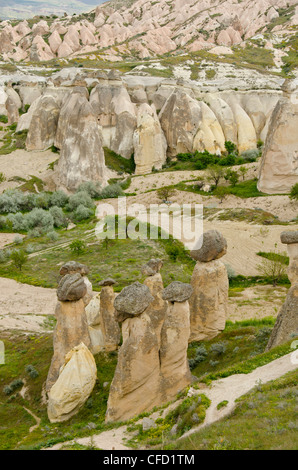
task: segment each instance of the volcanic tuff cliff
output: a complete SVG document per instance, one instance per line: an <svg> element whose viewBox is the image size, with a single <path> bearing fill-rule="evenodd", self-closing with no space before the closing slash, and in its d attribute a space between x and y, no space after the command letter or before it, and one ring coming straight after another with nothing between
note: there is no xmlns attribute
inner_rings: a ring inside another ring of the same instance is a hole
<svg viewBox="0 0 298 470"><path fill-rule="evenodd" d="M293 38L297 30L298 18L298 2L294 0L217 0L162 0L158 1L140 0L134 1L114 0L100 5L94 10L80 16L66 16L62 18L46 17L14 22L4 21L0 24L0 52L4 59L46 61L54 58L73 57L79 54L89 54L93 52L118 60L125 55L145 58L167 53L188 52L207 50L213 53L229 53L230 46L240 45L244 46L246 41L253 37L258 41L263 41L262 45L281 57L291 53L292 44L288 40ZM285 41L282 51L278 45ZM227 51L221 47L228 47Z"/></svg>

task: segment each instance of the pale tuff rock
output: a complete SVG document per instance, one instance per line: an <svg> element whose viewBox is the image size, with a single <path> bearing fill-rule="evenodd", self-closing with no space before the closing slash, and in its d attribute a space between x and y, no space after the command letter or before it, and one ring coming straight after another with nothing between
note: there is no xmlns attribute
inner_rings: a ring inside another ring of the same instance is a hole
<svg viewBox="0 0 298 470"><path fill-rule="evenodd" d="M158 272L153 275L148 275L150 276L145 279L144 283L149 289L154 299L150 305L150 314L152 325L155 331L158 344L159 349L160 348L161 340L161 330L165 319L167 314L167 302L162 298L162 294L164 289L163 281L161 276Z"/></svg>
<svg viewBox="0 0 298 470"><path fill-rule="evenodd" d="M79 345L71 349L65 357L65 361L60 370L58 379L51 388L48 395L48 417L51 422L62 422L68 420L72 415L76 414L89 397L95 385L97 376L97 370L95 361L93 355L82 341Z"/></svg>
<svg viewBox="0 0 298 470"><path fill-rule="evenodd" d="M297 338L298 334L298 279L296 276L296 282L290 289L287 295L286 300L281 309L279 313L275 324L267 345L266 349L267 351L274 347L296 338Z"/></svg>
<svg viewBox="0 0 298 470"><path fill-rule="evenodd" d="M281 242L287 245L287 249L289 254L290 261L289 266L287 271L290 282L294 284L298 282L298 231L285 231L281 233Z"/></svg>
<svg viewBox="0 0 298 470"><path fill-rule="evenodd" d="M85 181L99 181L105 184L105 170L104 155L102 147L102 139L101 130L97 122L97 120L87 99L82 93L73 92L68 98L62 107L59 118L56 140L61 148L61 152L57 168L60 186L67 188L69 190L75 190L79 184ZM57 137L60 133L60 139Z"/></svg>
<svg viewBox="0 0 298 470"><path fill-rule="evenodd" d="M8 125L18 122L19 117L19 113L18 108L15 102L9 97L8 97L6 102L6 106L8 121Z"/></svg>
<svg viewBox="0 0 298 470"><path fill-rule="evenodd" d="M167 314L161 332L160 367L161 381L160 386L161 404L174 399L178 392L182 390L191 383L191 375L187 355L188 342L190 334L190 310L188 300L184 301L174 302L168 305Z"/></svg>
<svg viewBox="0 0 298 470"><path fill-rule="evenodd" d="M298 156L296 131L298 122L298 108L297 91L289 93L287 91L277 104L271 116L267 137L261 163L258 187L260 191L271 194L282 193L288 193L293 185L298 181ZM295 88L298 88L295 80Z"/></svg>
<svg viewBox="0 0 298 470"><path fill-rule="evenodd" d="M109 82L104 77L99 84L93 89L90 96L90 103L97 118L99 123L102 127L103 141L103 146L107 147L125 158L130 158L134 150L133 141L133 135L137 125L136 116L135 105L131 102L130 97L120 78L116 76L109 75Z"/></svg>
<svg viewBox="0 0 298 470"><path fill-rule="evenodd" d="M133 318L128 318L123 322L122 327L123 344L119 350L117 366L111 386L107 405L106 422L113 421L126 420L131 418L146 410L147 411L151 409L159 403L159 388L160 374L158 365L159 363L159 350L157 336L150 317L145 309L140 315Z"/></svg>
<svg viewBox="0 0 298 470"><path fill-rule="evenodd" d="M240 154L244 151L257 148L257 140L256 131L251 120L248 115L245 111L239 104L236 103L231 106L233 110L234 116L235 121L237 126L238 144L238 149Z"/></svg>
<svg viewBox="0 0 298 470"><path fill-rule="evenodd" d="M202 118L197 134L195 136L193 143L193 151L197 150L201 152L205 150L211 153L221 155L221 153L225 151L225 137L222 129L215 115L211 109L203 102L201 102L200 105L201 106Z"/></svg>
<svg viewBox="0 0 298 470"><path fill-rule="evenodd" d="M179 302L169 303L163 299L164 290L161 275L157 273L145 279L145 287L151 292L152 300L142 313L131 318L126 318L122 325L123 343L119 351L117 366L110 390L106 416L106 421L127 420L140 413L151 410L155 406L160 405L171 399L191 382L191 375L189 369L186 351L187 351L189 332L189 307L188 302L181 299L181 290L184 296L189 289L182 283L184 287L179 286Z"/></svg>
<svg viewBox="0 0 298 470"><path fill-rule="evenodd" d="M199 103L184 92L178 89L170 95L159 114L160 123L166 137L168 146L168 154L171 156L176 155L179 153L191 152L193 148L193 141L202 118L202 112Z"/></svg>
<svg viewBox="0 0 298 470"><path fill-rule="evenodd" d="M22 107L22 103L20 97L16 91L11 86L7 86L5 89L5 92L9 98L13 101L17 109L19 109Z"/></svg>
<svg viewBox="0 0 298 470"><path fill-rule="evenodd" d="M162 0L157 3L144 0L138 0L131 8L130 2L120 8L118 4L111 5L108 1L95 9L95 17L93 22L85 20L72 18L55 20L50 27L44 20L36 24L30 29L26 21L14 26L5 21L1 23L2 30L0 44L10 59L14 56L14 50L22 37L46 36L56 31L60 34L64 35L64 39L57 51L55 46L51 51L59 57L66 55L73 57L86 51L87 46L92 51L105 49L106 58L118 60L122 57L118 54L123 48L138 51L141 58L150 57L167 53L183 48L187 51L213 50L215 46L226 49L234 45L245 45L244 40L252 37L260 30L263 34L269 32L273 22L279 15L278 8L287 8L296 4L296 0L279 0L278 5L270 0L244 0L236 3L229 0L206 0L202 2L184 2L176 0ZM282 24L275 26L272 32L279 32L293 35L298 21L297 7ZM29 59L27 54L23 59Z"/></svg>
<svg viewBox="0 0 298 470"><path fill-rule="evenodd" d="M237 128L233 112L231 108L228 103L219 97L212 96L208 100L209 106L213 112L216 116L218 121L220 124L225 137L225 141L230 141L234 143L238 142L237 132Z"/></svg>
<svg viewBox="0 0 298 470"><path fill-rule="evenodd" d="M57 127L60 109L56 100L52 96L44 95L39 99L39 105L35 109L32 116L26 141L26 146L27 150L44 150L50 147L54 143Z"/></svg>
<svg viewBox="0 0 298 470"><path fill-rule="evenodd" d="M227 272L225 265L220 260L215 260L208 262L197 262L192 275L191 284L193 292L189 300L190 312L190 335L189 342L214 338L219 333L224 330L228 311L228 294L229 284Z"/></svg>
<svg viewBox="0 0 298 470"><path fill-rule="evenodd" d="M112 285L107 285L102 287L100 295L100 321L104 338L104 347L106 351L113 351L117 349L120 342L120 337L121 337L119 324L116 320L115 315L115 310L114 306L115 294Z"/></svg>
<svg viewBox="0 0 298 470"><path fill-rule="evenodd" d="M53 343L54 351L46 383L46 390L49 391L58 378L60 369L64 362L66 354L73 348L77 346L82 342L90 349L91 343L83 299L76 301L57 302L55 314L57 321L54 332ZM78 276L82 279L80 275L78 274L73 276Z"/></svg>
<svg viewBox="0 0 298 470"><path fill-rule="evenodd" d="M166 160L167 143L157 116L156 113L148 104L144 103L138 108L137 119L137 128L134 132L133 138L134 148L134 159L136 166L135 174L144 174L152 172L152 168L161 169Z"/></svg>
<svg viewBox="0 0 298 470"><path fill-rule="evenodd" d="M38 86L21 86L18 88L18 92L22 102L24 109L25 105L27 105L31 106L35 101L36 100L41 96L42 92L41 88Z"/></svg>
<svg viewBox="0 0 298 470"><path fill-rule="evenodd" d="M49 42L50 47L53 53L56 53L62 43L62 40L60 35L56 29L55 31L53 31L48 40Z"/></svg>
<svg viewBox="0 0 298 470"><path fill-rule="evenodd" d="M0 113L4 115L8 115L7 114L6 104L8 97L4 89L4 88L1 87L0 90Z"/></svg>
<svg viewBox="0 0 298 470"><path fill-rule="evenodd" d="M126 318L122 325L123 344L119 350L116 371L111 385L107 408L106 421L113 421L129 419L144 411L148 411L161 403L160 392L160 367L159 358L161 329L167 310L167 304L161 297L163 286L161 277L159 273L146 279L145 291L150 293L151 301L142 313L132 318Z"/></svg>
<svg viewBox="0 0 298 470"><path fill-rule="evenodd" d="M200 237L193 250L190 251L190 256L197 261L203 262L207 262L218 259L225 255L227 251L227 241L219 231L215 230L209 230Z"/></svg>
<svg viewBox="0 0 298 470"><path fill-rule="evenodd" d="M112 285L116 282L109 278L105 280L106 284L102 288L101 293L93 297L89 304L86 307L86 313L92 346L92 353L95 354L103 350L108 351L112 351L117 349L120 342L120 328L115 318L115 310L114 306L115 294Z"/></svg>
<svg viewBox="0 0 298 470"><path fill-rule="evenodd" d="M163 265L163 261L160 259L150 259L142 268L142 273L147 276L152 276L158 273L160 273L159 272Z"/></svg>

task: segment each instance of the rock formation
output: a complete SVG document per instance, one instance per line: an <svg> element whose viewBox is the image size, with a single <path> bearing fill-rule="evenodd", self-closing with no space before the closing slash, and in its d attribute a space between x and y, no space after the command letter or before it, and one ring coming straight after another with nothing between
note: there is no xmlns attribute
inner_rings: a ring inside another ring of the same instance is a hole
<svg viewBox="0 0 298 470"><path fill-rule="evenodd" d="M274 32L283 35L295 34L295 26L298 22L296 0L279 0L278 3L271 0L244 0L235 3L228 0L210 0L189 2L184 0L161 0L157 3L144 0L136 0L132 8L132 2L105 2L83 17L79 15L75 18L71 15L46 22L41 20L31 26L25 21L17 23L6 21L0 22L0 52L15 61L32 59L37 62L54 58L72 57L101 50L109 60L120 60L122 53L134 58L136 53L141 58L148 58L169 53L176 53L182 48L186 51L213 50L226 48L237 45L243 45L247 39L254 37L257 33L264 34ZM61 16L64 6L58 5L51 9L34 10L36 14L49 15L54 13ZM282 11L281 21L275 24L281 13L280 8L286 9L286 14ZM7 17L7 11L1 11L1 17ZM83 6L79 6L79 11L85 11ZM26 38L28 43L25 48L23 43Z"/></svg>
<svg viewBox="0 0 298 470"><path fill-rule="evenodd" d="M106 421L112 421L127 420L145 410L149 410L158 403L159 381L159 351L157 337L149 314L150 304L154 299L148 287L137 283L135 283L127 287L116 297L114 306L123 322L122 329L123 342L118 354L118 361L111 387L107 406Z"/></svg>
<svg viewBox="0 0 298 470"><path fill-rule="evenodd" d="M174 281L163 290L162 298L167 301L168 305L167 314L164 321L161 332L160 365L161 382L160 386L161 400L162 403L173 399L177 394L191 383L191 375L187 355L188 342L190 334L190 312L188 300L192 293L192 289L190 285L178 281Z"/></svg>
<svg viewBox="0 0 298 470"><path fill-rule="evenodd" d="M56 308L55 314L57 321L54 332L53 343L53 347L54 351L46 383L46 389L48 393L58 378L61 366L64 364L66 354L73 348L78 346L82 341L87 348L91 348L91 342L88 327L84 301L83 299L87 292L87 287L81 274L77 272L74 274L67 274L63 276L58 286L57 292L58 302Z"/></svg>
<svg viewBox="0 0 298 470"><path fill-rule="evenodd" d="M298 231L286 231L281 233L281 242L287 245L290 258L290 262L288 270L288 276L291 283L291 287L288 293L285 301L278 315L272 332L267 345L266 350L270 350L271 348L298 337Z"/></svg>
<svg viewBox="0 0 298 470"><path fill-rule="evenodd" d="M115 318L115 310L114 306L115 296L113 285L117 282L110 278L108 278L98 283L102 287L100 295L100 323L102 327L102 331L104 339L104 347L106 351L112 351L117 349L120 342L120 328L118 323Z"/></svg>
<svg viewBox="0 0 298 470"><path fill-rule="evenodd" d="M81 276L84 283L86 287L86 291L83 297L83 301L85 306L87 306L91 300L93 296L93 292L92 285L87 276L89 272L89 268L85 265L75 261L70 261L66 263L61 267L59 272L61 276L71 275L78 274ZM68 299L66 300L70 300L72 299Z"/></svg>
<svg viewBox="0 0 298 470"><path fill-rule="evenodd" d="M57 127L60 108L57 102L53 96L43 95L40 100L38 106L33 113L28 132L26 143L27 150L44 150L50 147L54 143Z"/></svg>
<svg viewBox="0 0 298 470"><path fill-rule="evenodd" d="M51 388L48 395L48 404L47 408L49 421L53 423L67 420L79 411L90 395L94 387L97 376L97 370L95 361L93 355L82 341L79 345L73 348L66 354L64 363L60 370L59 376L57 380Z"/></svg>
<svg viewBox="0 0 298 470"><path fill-rule="evenodd" d="M198 249L191 250L190 254L197 262L192 275L191 284L193 292L189 300L190 310L190 335L189 342L214 338L220 331L224 330L227 315L228 303L228 293L229 283L226 268L219 259L226 254L227 248L227 243L222 234L215 230L211 230L204 233L202 237L198 240Z"/></svg>
<svg viewBox="0 0 298 470"><path fill-rule="evenodd" d="M159 272L154 272L146 279L144 285L137 282L123 289L121 293L116 297L114 305L122 322L122 329L123 343L119 351L116 371L111 385L107 408L106 421L126 420L165 402L171 399L191 382L191 375L189 369L187 357L187 351L189 332L189 306L187 300L192 289L188 284L174 283L164 290L162 280ZM159 263L155 263L155 270L158 268Z"/></svg>
<svg viewBox="0 0 298 470"><path fill-rule="evenodd" d="M85 181L91 181L105 183L105 168L101 130L91 106L85 94L87 89L75 88L63 105L59 116L57 132L55 140L55 145L61 149L61 152L57 168L60 187L64 187L70 190L75 190L79 184Z"/></svg>
<svg viewBox="0 0 298 470"><path fill-rule="evenodd" d="M136 165L135 174L143 174L150 173L154 167L156 169L161 169L163 164L166 162L166 157L167 143L157 116L155 111L146 102L139 107L137 115L137 127L134 133L134 160Z"/></svg>
<svg viewBox="0 0 298 470"><path fill-rule="evenodd" d="M291 82L286 81L284 85L284 95L277 104L271 116L270 122L261 163L258 187L260 191L271 194L282 193L289 193L292 187L298 180L298 156L296 130L298 125L298 81L294 80Z"/></svg>

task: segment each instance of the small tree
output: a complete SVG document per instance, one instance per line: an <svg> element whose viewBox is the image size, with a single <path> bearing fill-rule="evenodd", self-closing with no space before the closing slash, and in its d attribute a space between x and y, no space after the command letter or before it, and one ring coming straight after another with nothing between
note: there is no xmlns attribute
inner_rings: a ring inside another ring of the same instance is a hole
<svg viewBox="0 0 298 470"><path fill-rule="evenodd" d="M207 168L206 172L208 180L213 182L216 188L218 185L220 180L223 178L224 174L224 170L222 166L218 165L212 165Z"/></svg>
<svg viewBox="0 0 298 470"><path fill-rule="evenodd" d="M228 154L229 155L235 153L237 149L236 144L232 143L234 142L229 141L225 141L225 148Z"/></svg>
<svg viewBox="0 0 298 470"><path fill-rule="evenodd" d="M225 174L224 178L230 182L231 186L235 187L239 180L239 173L238 175L237 171L228 169L226 173Z"/></svg>
<svg viewBox="0 0 298 470"><path fill-rule="evenodd" d="M28 258L28 256L26 252L22 250L13 250L10 256L10 258L12 261L15 267L19 269L21 272L23 266L26 262Z"/></svg>
<svg viewBox="0 0 298 470"><path fill-rule="evenodd" d="M175 194L175 189L171 187L162 187L157 190L157 195L159 198L160 199L166 201Z"/></svg>
<svg viewBox="0 0 298 470"><path fill-rule="evenodd" d="M217 186L213 193L216 197L220 199L220 203L222 203L225 198L229 193L228 188L223 186Z"/></svg>
<svg viewBox="0 0 298 470"><path fill-rule="evenodd" d="M86 251L86 245L84 241L82 240L75 240L69 245L70 249L74 254L78 256L82 254Z"/></svg>
<svg viewBox="0 0 298 470"><path fill-rule="evenodd" d="M298 202L298 183L297 183L291 188L290 195L290 199L297 200Z"/></svg>
<svg viewBox="0 0 298 470"><path fill-rule="evenodd" d="M283 263L277 260L274 256L274 252L270 252L273 256L268 258L263 258L261 264L257 265L257 269L261 275L265 277L270 279L274 287L275 286L276 286L279 280L280 281L286 274L287 266Z"/></svg>
<svg viewBox="0 0 298 470"><path fill-rule="evenodd" d="M248 168L247 168L243 166L242 165L239 169L240 172L242 176L242 180L244 181L246 173L248 172Z"/></svg>

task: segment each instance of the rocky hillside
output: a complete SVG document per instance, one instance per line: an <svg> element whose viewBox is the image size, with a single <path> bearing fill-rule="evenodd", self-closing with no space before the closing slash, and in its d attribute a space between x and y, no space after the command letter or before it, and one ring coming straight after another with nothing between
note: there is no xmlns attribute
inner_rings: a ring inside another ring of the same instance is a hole
<svg viewBox="0 0 298 470"><path fill-rule="evenodd" d="M245 48L262 47L271 52L276 64L286 55L291 62L298 22L298 2L294 0L244 0L240 2L233 0L164 0L158 1L140 0L134 1L114 0L100 5L94 10L82 15L66 16L62 18L46 17L36 17L32 20L15 22L3 21L0 25L0 52L4 60L12 59L16 61L46 61L57 58L73 57L80 55L96 58L118 60L129 57L144 59L160 55L202 51L208 51L214 54L232 54Z"/></svg>

